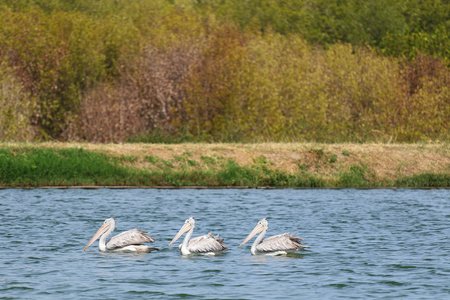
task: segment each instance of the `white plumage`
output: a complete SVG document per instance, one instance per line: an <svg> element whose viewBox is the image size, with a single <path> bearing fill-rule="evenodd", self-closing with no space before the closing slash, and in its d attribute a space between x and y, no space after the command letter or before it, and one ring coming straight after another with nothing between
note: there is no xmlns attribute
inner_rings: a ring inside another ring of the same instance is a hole
<svg viewBox="0 0 450 300"><path fill-rule="evenodd" d="M99 251L122 251L145 252L149 252L153 250L160 250L160 249L147 246L141 244L149 242L154 242L155 240L146 233L139 229L132 229L121 233L113 237L108 241L106 241L107 237L114 231L115 227L115 218L110 218L105 220L103 224L91 239L84 249L85 250L100 237L99 246Z"/></svg>
<svg viewBox="0 0 450 300"><path fill-rule="evenodd" d="M302 239L288 233L281 234L270 237L264 240L263 239L268 229L268 222L266 218L260 220L256 226L244 240L239 247L240 247L247 242L254 236L259 233L260 234L255 240L251 248L252 255L277 255L290 253L294 253L304 248L309 248L309 246L303 245L300 242Z"/></svg>
<svg viewBox="0 0 450 300"><path fill-rule="evenodd" d="M225 245L221 243L225 240L219 238L218 235L214 236L210 233L206 235L201 236L190 239L191 236L195 227L195 219L191 217L187 219L182 227L170 243L169 246L182 236L186 231L187 233L182 243L179 247L182 255L197 254L213 255L218 254L228 249Z"/></svg>

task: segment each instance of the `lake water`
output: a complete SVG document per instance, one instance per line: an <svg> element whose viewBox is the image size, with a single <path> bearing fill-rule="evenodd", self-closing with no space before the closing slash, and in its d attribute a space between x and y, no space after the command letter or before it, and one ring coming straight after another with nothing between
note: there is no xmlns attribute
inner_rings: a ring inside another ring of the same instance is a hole
<svg viewBox="0 0 450 300"><path fill-rule="evenodd" d="M450 299L450 190L357 190L353 189L329 190L195 189L29 189L0 189L0 299L284 299L288 298L321 299L371 299L375 298ZM162 248L161 252L145 254L119 253L98 253L98 241L84 252L83 248L105 219L113 216L117 219L116 233L137 227L149 232L156 241L153 246ZM238 246L263 216L269 219L269 236L286 232L297 233L311 249L302 250L296 257L255 257L250 254L251 241L242 247ZM196 226L193 237L211 232L225 238L224 244L231 249L223 255L212 257L206 256L182 257L177 247L182 238L169 248L167 246L189 216L196 217Z"/></svg>

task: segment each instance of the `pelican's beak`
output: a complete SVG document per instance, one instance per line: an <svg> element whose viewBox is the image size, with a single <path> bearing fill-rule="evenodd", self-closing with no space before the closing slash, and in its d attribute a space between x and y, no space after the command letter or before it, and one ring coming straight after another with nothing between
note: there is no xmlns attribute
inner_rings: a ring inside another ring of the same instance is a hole
<svg viewBox="0 0 450 300"><path fill-rule="evenodd" d="M256 226L245 239L239 246L240 248L243 245L247 242L257 234L261 233L264 229L264 226L260 225L262 224L257 224Z"/></svg>
<svg viewBox="0 0 450 300"><path fill-rule="evenodd" d="M89 242L84 248L84 251L93 243L104 233L110 228L110 225L108 223L104 223L94 235Z"/></svg>
<svg viewBox="0 0 450 300"><path fill-rule="evenodd" d="M169 244L168 246L170 247L172 243L173 243L179 238L186 232L190 230L192 226L190 225L192 224L186 223L185 223L173 239Z"/></svg>

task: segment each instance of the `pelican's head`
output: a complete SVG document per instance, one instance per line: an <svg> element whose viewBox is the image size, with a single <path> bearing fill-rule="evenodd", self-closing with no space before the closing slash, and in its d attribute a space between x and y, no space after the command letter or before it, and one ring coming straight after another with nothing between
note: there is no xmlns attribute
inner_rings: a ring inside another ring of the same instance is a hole
<svg viewBox="0 0 450 300"><path fill-rule="evenodd" d="M115 228L116 221L115 223L115 219L116 218L112 217L107 219L104 221L104 224L107 224L112 227L113 225Z"/></svg>
<svg viewBox="0 0 450 300"><path fill-rule="evenodd" d="M173 239L169 244L168 246L170 247L172 243L173 243L185 233L189 231L195 227L195 220L193 217L189 217L185 222L181 229L179 231Z"/></svg>
<svg viewBox="0 0 450 300"><path fill-rule="evenodd" d="M264 231L267 231L268 227L268 222L266 218L260 220L256 226L239 246L240 247L243 245L256 235Z"/></svg>
<svg viewBox="0 0 450 300"><path fill-rule="evenodd" d="M186 219L185 224L188 223L193 227L195 226L195 221L194 217L190 216L192 217L188 217L190 218Z"/></svg>
<svg viewBox="0 0 450 300"><path fill-rule="evenodd" d="M266 229L268 229L268 223L267 218L264 218L258 222L258 225L260 225L264 227Z"/></svg>
<svg viewBox="0 0 450 300"><path fill-rule="evenodd" d="M94 235L89 242L84 248L85 251L89 246L93 243L103 234L111 228L115 229L115 218L113 217L106 219L102 225Z"/></svg>

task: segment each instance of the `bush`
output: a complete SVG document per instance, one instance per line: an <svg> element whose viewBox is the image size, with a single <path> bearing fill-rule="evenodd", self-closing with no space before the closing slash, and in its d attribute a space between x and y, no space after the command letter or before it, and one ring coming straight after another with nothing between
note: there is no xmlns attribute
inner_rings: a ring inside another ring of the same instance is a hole
<svg viewBox="0 0 450 300"><path fill-rule="evenodd" d="M398 0L387 6L387 1L272 1L269 5L260 1L191 1L139 0L130 2L123 0L76 1L4 0L0 6L0 38L1 140L55 139L100 142L144 141L151 142L218 141L230 142L289 141L349 142L388 141L408 142L449 139L449 58L448 17L449 5L438 0L420 3L408 0Z"/></svg>
<svg viewBox="0 0 450 300"><path fill-rule="evenodd" d="M25 92L22 86L15 76L5 60L0 60L0 140L5 141L15 141L13 140L29 141L34 139L36 134L36 130L32 123L34 115L36 112L36 107L34 99L29 94Z"/></svg>

